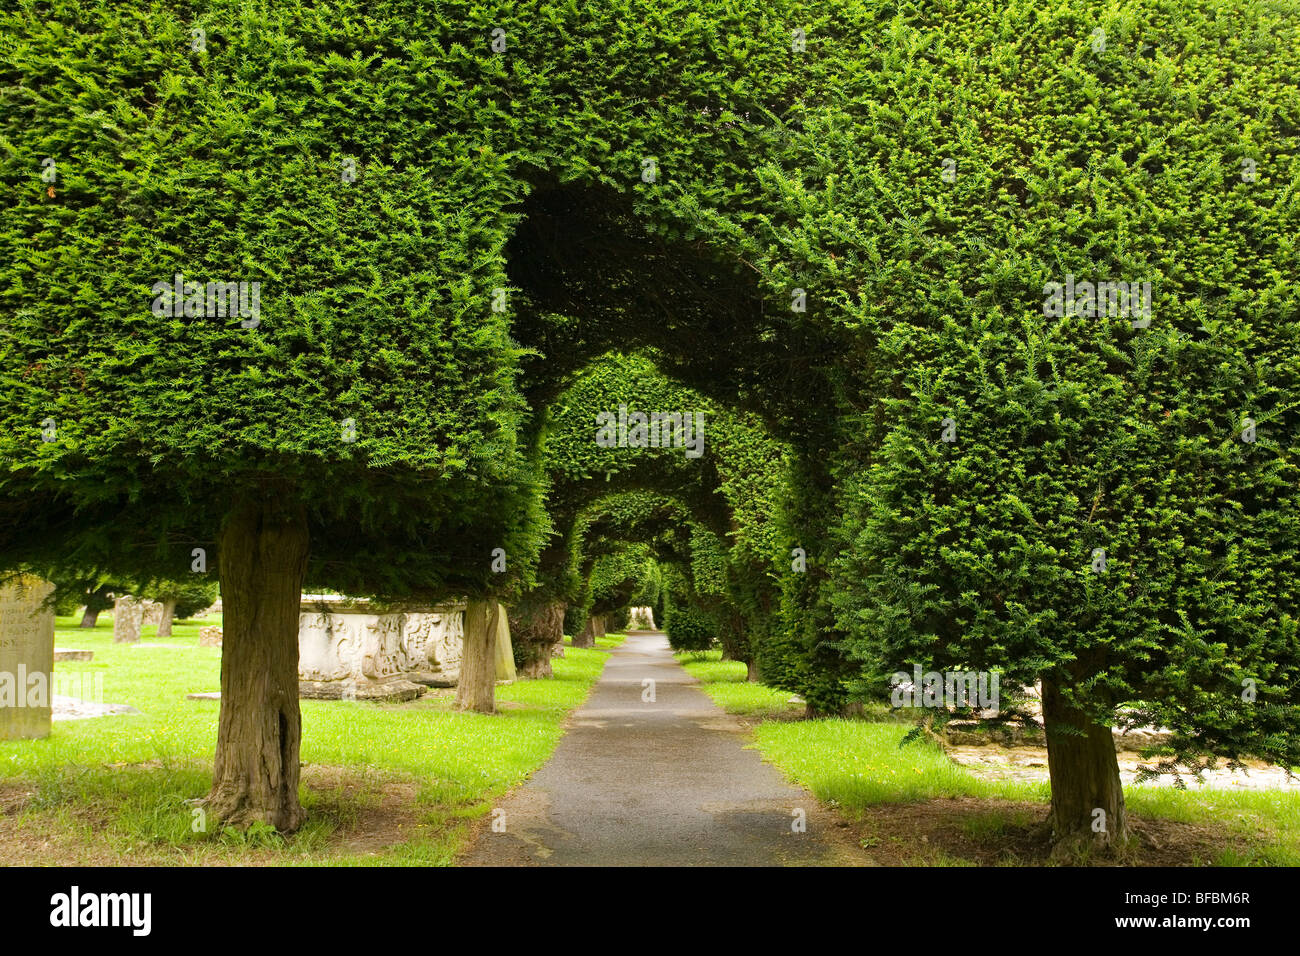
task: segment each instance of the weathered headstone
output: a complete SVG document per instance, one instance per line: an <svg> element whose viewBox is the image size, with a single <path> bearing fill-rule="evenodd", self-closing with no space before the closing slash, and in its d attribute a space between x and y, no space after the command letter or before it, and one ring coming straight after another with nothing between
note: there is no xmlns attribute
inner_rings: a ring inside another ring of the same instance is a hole
<svg viewBox="0 0 1300 956"><path fill-rule="evenodd" d="M198 644L202 647L221 647L223 634L221 626L201 626L199 632L199 637Z"/></svg>
<svg viewBox="0 0 1300 956"><path fill-rule="evenodd" d="M145 599L138 599L141 606L142 620L142 626L156 626L160 625L162 619L164 608L163 603Z"/></svg>
<svg viewBox="0 0 1300 956"><path fill-rule="evenodd" d="M303 595L299 624L299 660L300 696L321 699L408 701L426 692L438 664L434 657L439 640L433 623L440 618L434 608L394 605L333 595Z"/></svg>
<svg viewBox="0 0 1300 956"><path fill-rule="evenodd" d="M402 632L409 670L404 676L408 680L430 687L454 687L458 682L463 645L464 603L452 602L419 610L409 610L403 615Z"/></svg>
<svg viewBox="0 0 1300 956"><path fill-rule="evenodd" d="M38 738L48 736L51 727L54 636L54 608L43 606L54 585L32 575L20 575L6 580L0 586L0 739Z"/></svg>
<svg viewBox="0 0 1300 956"><path fill-rule="evenodd" d="M142 600L129 596L122 596L115 599L114 612L114 643L135 643L139 641L143 620L144 607Z"/></svg>

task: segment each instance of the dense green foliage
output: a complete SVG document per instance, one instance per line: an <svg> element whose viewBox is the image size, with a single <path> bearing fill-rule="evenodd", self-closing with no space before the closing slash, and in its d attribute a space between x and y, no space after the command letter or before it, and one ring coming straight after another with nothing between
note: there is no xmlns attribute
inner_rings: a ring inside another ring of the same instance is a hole
<svg viewBox="0 0 1300 956"><path fill-rule="evenodd" d="M1083 2L789 3L487 3L381 0L278 4L30 1L0 15L0 169L13 188L0 201L0 563L177 577L241 496L270 489L310 509L313 580L359 593L476 592L520 586L580 609L620 609L643 587L648 560L663 568L668 617L707 621L727 650L826 713L910 666L1001 670L1007 682L1052 678L1075 705L1106 724L1120 711L1176 729L1180 746L1300 762L1300 448L1300 91L1294 81L1300 14L1293 0L1141 0L1105 9ZM621 405L707 414L705 452L598 447L593 413ZM261 319L156 317L151 287L179 272L201 280L263 282ZM1077 281L1151 283L1150 323L1122 314L1052 314L1048 286ZM509 555L504 577L489 570L494 547ZM606 501L636 491L658 503Z"/></svg>

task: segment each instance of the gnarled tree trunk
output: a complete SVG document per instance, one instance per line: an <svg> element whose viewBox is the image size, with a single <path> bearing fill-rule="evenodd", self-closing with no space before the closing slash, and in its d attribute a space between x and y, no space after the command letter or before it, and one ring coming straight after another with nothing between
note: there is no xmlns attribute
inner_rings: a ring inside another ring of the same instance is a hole
<svg viewBox="0 0 1300 956"><path fill-rule="evenodd" d="M110 586L104 585L87 595L87 601L79 627L84 628L94 628L97 623L98 616L105 610L113 605Z"/></svg>
<svg viewBox="0 0 1300 956"><path fill-rule="evenodd" d="M756 658L751 658L746 661L747 669L747 681L756 683L761 681L760 668Z"/></svg>
<svg viewBox="0 0 1300 956"><path fill-rule="evenodd" d="M454 708L484 713L493 713L496 675L496 639L500 604L494 600L477 599L471 598L467 603L460 674Z"/></svg>
<svg viewBox="0 0 1300 956"><path fill-rule="evenodd" d="M113 587L109 584L103 584L86 596L86 609L82 614L82 623L77 627L95 627L99 622L99 615L113 606Z"/></svg>
<svg viewBox="0 0 1300 956"><path fill-rule="evenodd" d="M216 821L238 828L260 821L285 832L299 828L304 816L299 800L301 721L299 705L298 658L299 609L309 550L309 535L305 511L301 504L269 496L242 501L229 515L219 537L220 584L224 612L220 716L213 785L206 808Z"/></svg>
<svg viewBox="0 0 1300 956"><path fill-rule="evenodd" d="M580 633L574 635L572 641L572 647L590 648L595 646L595 615L589 615Z"/></svg>
<svg viewBox="0 0 1300 956"><path fill-rule="evenodd" d="M552 600L533 600L526 596L510 609L508 615L512 639L523 660L523 664L518 673L519 678L545 678L553 676L551 660L557 643L562 647L565 606L564 602Z"/></svg>
<svg viewBox="0 0 1300 956"><path fill-rule="evenodd" d="M1097 724L1067 703L1055 681L1044 678L1042 682L1042 707L1046 737L1051 788L1051 806L1050 821L1055 853L1060 854L1076 849L1112 850L1127 842L1128 832L1122 785L1111 727Z"/></svg>

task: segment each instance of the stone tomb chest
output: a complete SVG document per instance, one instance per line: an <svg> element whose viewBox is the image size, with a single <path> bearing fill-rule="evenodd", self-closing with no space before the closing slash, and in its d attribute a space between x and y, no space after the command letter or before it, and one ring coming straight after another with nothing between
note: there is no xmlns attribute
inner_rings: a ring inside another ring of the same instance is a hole
<svg viewBox="0 0 1300 956"><path fill-rule="evenodd" d="M461 661L465 602L453 602L437 605L394 605L332 595L304 595L300 606L299 657L300 696L323 699L408 700L421 695L428 686L450 687L457 683Z"/></svg>

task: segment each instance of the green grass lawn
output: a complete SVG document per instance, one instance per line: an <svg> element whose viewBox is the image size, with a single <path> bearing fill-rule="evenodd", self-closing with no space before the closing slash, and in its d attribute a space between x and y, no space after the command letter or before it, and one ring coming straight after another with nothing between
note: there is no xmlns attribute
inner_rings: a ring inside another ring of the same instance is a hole
<svg viewBox="0 0 1300 956"><path fill-rule="evenodd" d="M766 759L822 800L840 808L848 817L860 819L867 808L947 797L970 797L994 801L1036 802L1046 806L1050 799L1048 784L984 779L950 760L939 744L925 739L898 746L910 727L906 723L839 719L796 720L803 706L788 703L791 693L747 683L744 663L721 660L718 650L702 654L678 654L678 658L717 704L729 712L760 720L754 728L755 744ZM1300 795L1293 791L1179 791L1170 787L1128 786L1125 793L1127 807L1136 814L1152 818L1213 826L1234 835L1234 846L1222 850L1211 862L1222 865L1300 865ZM995 833L1004 821L996 810L981 818L981 825Z"/></svg>
<svg viewBox="0 0 1300 956"><path fill-rule="evenodd" d="M102 676L103 702L132 705L142 713L53 723L53 733L45 740L0 742L0 862L79 862L108 864L165 863L447 864L466 837L469 823L491 810L492 800L519 783L548 759L561 735L563 720L585 697L622 635L608 635L594 649L566 648L566 657L554 661L555 677L497 686L497 715L454 713L450 691L402 704L303 700L303 801L310 818L300 833L286 839L269 832L195 832L196 810L188 801L204 796L210 785L220 703L185 700L185 694L220 689L220 649L198 647L198 627L219 620L176 623L173 637L159 640L153 627L144 628L141 642L176 645L156 648L112 644L111 620L85 631L71 618L58 618L56 647L94 650L93 662L56 664L56 680L73 675ZM26 853L14 841L29 847L48 843L46 855Z"/></svg>

